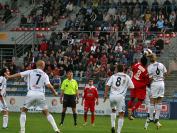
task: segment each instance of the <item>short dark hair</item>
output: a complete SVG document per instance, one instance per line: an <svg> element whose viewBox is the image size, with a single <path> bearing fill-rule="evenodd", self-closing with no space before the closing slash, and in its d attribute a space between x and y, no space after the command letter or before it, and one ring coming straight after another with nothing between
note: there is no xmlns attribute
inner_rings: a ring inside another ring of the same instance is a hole
<svg viewBox="0 0 177 133"><path fill-rule="evenodd" d="M3 68L2 70L1 68L0 75L1 76L5 76L4 73L6 72L7 68Z"/></svg>
<svg viewBox="0 0 177 133"><path fill-rule="evenodd" d="M70 70L66 70L66 73L72 72L72 70L68 69Z"/></svg>
<svg viewBox="0 0 177 133"><path fill-rule="evenodd" d="M118 64L117 68L118 72L123 72L124 70L124 68L122 64Z"/></svg>
<svg viewBox="0 0 177 133"><path fill-rule="evenodd" d="M148 62L147 58L144 54L140 60L141 64L144 66L146 66Z"/></svg>

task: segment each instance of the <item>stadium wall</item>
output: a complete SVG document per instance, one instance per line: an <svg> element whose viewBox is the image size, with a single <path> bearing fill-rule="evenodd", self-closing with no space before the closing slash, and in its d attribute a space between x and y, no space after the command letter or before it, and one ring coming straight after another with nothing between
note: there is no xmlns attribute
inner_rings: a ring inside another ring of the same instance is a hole
<svg viewBox="0 0 177 133"><path fill-rule="evenodd" d="M163 102L162 111L160 115L161 118L166 119L177 119L177 112L176 114L177 106L177 102ZM20 108L22 107L25 97L23 96L7 96L6 99L7 104L10 112L20 112ZM47 104L50 112L57 113L61 113L62 111L62 106L59 101L59 98L55 97L46 97ZM107 100L104 104L103 102L103 98L99 98L99 104L96 108L95 113L96 111L96 115L110 115L111 111L109 104L109 100ZM140 117L146 117L147 113L147 108L145 104L142 104L138 110L136 110L135 115L135 116ZM78 114L82 114L84 113L83 106L81 106L81 97L79 103L77 106L77 110ZM38 107L31 107L29 110L29 112L34 112L32 113L39 112L40 112L40 108ZM68 107L67 113L72 113L72 110L69 108ZM126 114L127 116L127 112L126 110ZM127 105L127 102L126 103Z"/></svg>

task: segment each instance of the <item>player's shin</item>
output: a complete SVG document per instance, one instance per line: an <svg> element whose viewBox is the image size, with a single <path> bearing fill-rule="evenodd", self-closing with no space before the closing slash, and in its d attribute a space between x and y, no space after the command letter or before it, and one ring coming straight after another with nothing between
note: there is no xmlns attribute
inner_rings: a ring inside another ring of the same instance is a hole
<svg viewBox="0 0 177 133"><path fill-rule="evenodd" d="M152 121L153 120L153 116L154 110L155 109L154 104L150 104L150 115L149 119Z"/></svg>
<svg viewBox="0 0 177 133"><path fill-rule="evenodd" d="M124 120L124 118L119 118L118 121L118 126L117 133L121 133L121 130L123 126Z"/></svg>
<svg viewBox="0 0 177 133"><path fill-rule="evenodd" d="M111 115L111 126L114 127L115 127L116 114L116 112L112 112Z"/></svg>
<svg viewBox="0 0 177 133"><path fill-rule="evenodd" d="M138 100L138 101L132 108L132 112L133 112L137 109L138 109L141 104L142 104L142 100Z"/></svg>
<svg viewBox="0 0 177 133"><path fill-rule="evenodd" d="M65 112L62 112L61 116L61 120L60 124L61 126L64 122L65 116Z"/></svg>
<svg viewBox="0 0 177 133"><path fill-rule="evenodd" d="M87 112L85 112L84 115L84 122L87 123Z"/></svg>
<svg viewBox="0 0 177 133"><path fill-rule="evenodd" d="M7 128L8 124L8 115L3 115L3 128Z"/></svg>
<svg viewBox="0 0 177 133"><path fill-rule="evenodd" d="M53 117L50 113L47 117L47 119L52 126L55 132L58 131L59 131L59 130Z"/></svg>
<svg viewBox="0 0 177 133"><path fill-rule="evenodd" d="M93 125L94 124L95 116L94 112L92 112L91 115L91 124Z"/></svg>
<svg viewBox="0 0 177 133"><path fill-rule="evenodd" d="M162 104L160 103L159 103L155 105L156 114L155 115L155 120L158 120L160 115L161 109Z"/></svg>
<svg viewBox="0 0 177 133"><path fill-rule="evenodd" d="M25 128L26 120L26 113L25 112L21 112L20 119L20 123L21 131L25 132Z"/></svg>
<svg viewBox="0 0 177 133"><path fill-rule="evenodd" d="M77 126L77 113L73 113L74 123L75 126Z"/></svg>

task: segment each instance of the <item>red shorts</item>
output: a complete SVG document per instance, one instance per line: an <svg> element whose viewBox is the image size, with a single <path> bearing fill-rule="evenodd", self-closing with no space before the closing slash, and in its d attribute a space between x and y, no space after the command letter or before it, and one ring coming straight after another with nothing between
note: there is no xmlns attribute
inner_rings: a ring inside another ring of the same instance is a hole
<svg viewBox="0 0 177 133"><path fill-rule="evenodd" d="M86 111L86 112L90 109L91 112L94 112L95 110L95 101L85 100L84 103L84 111Z"/></svg>
<svg viewBox="0 0 177 133"><path fill-rule="evenodd" d="M134 88L136 89L131 89L130 93L130 97L133 98L137 98L143 100L146 98L146 88Z"/></svg>

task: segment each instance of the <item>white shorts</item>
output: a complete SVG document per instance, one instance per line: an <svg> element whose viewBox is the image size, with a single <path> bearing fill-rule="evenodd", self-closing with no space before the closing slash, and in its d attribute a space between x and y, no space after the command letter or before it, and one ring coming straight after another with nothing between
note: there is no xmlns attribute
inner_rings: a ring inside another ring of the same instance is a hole
<svg viewBox="0 0 177 133"><path fill-rule="evenodd" d="M0 98L1 99L0 102L0 111L4 111L8 110L7 103L6 105L5 98L3 97Z"/></svg>
<svg viewBox="0 0 177 133"><path fill-rule="evenodd" d="M45 96L43 92L33 91L28 91L27 95L24 102L24 107L28 109L33 106L34 107L38 107L43 110L48 109L46 102Z"/></svg>
<svg viewBox="0 0 177 133"><path fill-rule="evenodd" d="M125 97L122 95L113 95L111 96L110 97L110 105L112 109L115 109L119 112L125 112Z"/></svg>
<svg viewBox="0 0 177 133"><path fill-rule="evenodd" d="M164 97L164 93L165 89L164 81L159 81L157 82L152 82L151 85L151 98L153 98Z"/></svg>

